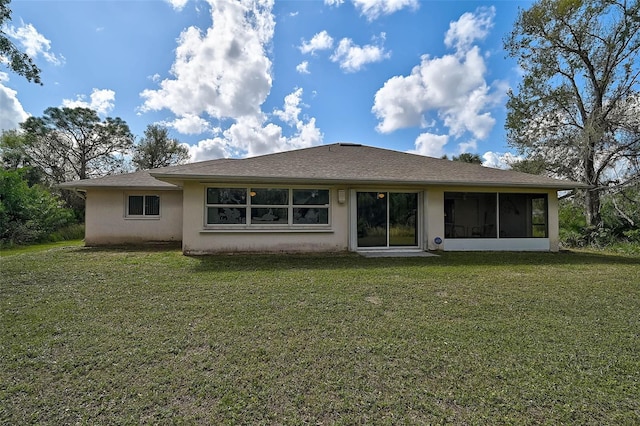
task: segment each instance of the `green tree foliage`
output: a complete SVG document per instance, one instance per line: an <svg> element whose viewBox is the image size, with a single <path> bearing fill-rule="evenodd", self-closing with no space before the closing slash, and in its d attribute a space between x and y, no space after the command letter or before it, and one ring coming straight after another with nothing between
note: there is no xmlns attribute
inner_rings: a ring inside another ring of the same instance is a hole
<svg viewBox="0 0 640 426"><path fill-rule="evenodd" d="M458 156L453 156L452 159L454 161L458 161L473 164L482 164L482 159L479 154L463 153Z"/></svg>
<svg viewBox="0 0 640 426"><path fill-rule="evenodd" d="M128 126L122 119L108 117L102 121L95 111L87 108L61 108L54 107L46 109L42 117L29 117L21 126L24 136L22 147L19 148L30 165L41 170L51 185L67 181L99 177L123 171L124 163L124 155L133 147L133 137Z"/></svg>
<svg viewBox="0 0 640 426"><path fill-rule="evenodd" d="M42 84L40 77L40 70L26 53L21 52L9 39L3 30L4 26L11 20L11 11L9 7L10 0L0 0L0 63L5 63L14 72L25 77L28 81L33 82L38 84Z"/></svg>
<svg viewBox="0 0 640 426"><path fill-rule="evenodd" d="M3 168L9 170L14 170L23 169L23 175L30 187L37 183L43 183L44 176L40 170L31 166L29 159L25 154L23 149L25 142L24 135L15 130L4 131L0 136L0 161Z"/></svg>
<svg viewBox="0 0 640 426"><path fill-rule="evenodd" d="M482 159L479 154L463 153L458 156L452 156L451 161L457 161L474 164L482 164ZM449 159L447 155L446 154L441 157L443 159Z"/></svg>
<svg viewBox="0 0 640 426"><path fill-rule="evenodd" d="M149 125L145 131L144 136L139 144L135 146L132 161L135 165L137 170L144 170L185 163L189 158L189 150L176 139L169 138L167 128L157 125Z"/></svg>
<svg viewBox="0 0 640 426"><path fill-rule="evenodd" d="M527 10L521 10L511 33L505 40L505 48L518 62L523 71L523 78L516 93L509 94L506 128L509 143L527 157L543 159L551 174L576 180L591 185L584 195L584 209L588 224L592 226L601 226L601 196L609 191L619 191L623 188L637 184L640 178L640 67L637 61L640 53L640 1L592 0L538 0Z"/></svg>
<svg viewBox="0 0 640 426"><path fill-rule="evenodd" d="M62 207L62 201L46 189L38 185L29 186L25 179L26 169L16 170L10 170L0 169L0 245L17 244L22 244L40 240L55 231L74 222L74 215L71 210Z"/></svg>
<svg viewBox="0 0 640 426"><path fill-rule="evenodd" d="M546 162L540 158L526 158L510 164L512 170L526 173L540 175L545 174L548 170Z"/></svg>

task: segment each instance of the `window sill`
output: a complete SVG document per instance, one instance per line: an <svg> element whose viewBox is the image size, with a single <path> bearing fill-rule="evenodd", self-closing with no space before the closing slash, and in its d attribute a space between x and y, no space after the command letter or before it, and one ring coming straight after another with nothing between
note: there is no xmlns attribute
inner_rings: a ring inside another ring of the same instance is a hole
<svg viewBox="0 0 640 426"><path fill-rule="evenodd" d="M329 227L287 227L276 226L266 227L254 227L226 227L204 228L199 232L203 234L210 233L334 233L333 229Z"/></svg>
<svg viewBox="0 0 640 426"><path fill-rule="evenodd" d="M124 219L127 220L159 220L162 218L159 216L125 216Z"/></svg>

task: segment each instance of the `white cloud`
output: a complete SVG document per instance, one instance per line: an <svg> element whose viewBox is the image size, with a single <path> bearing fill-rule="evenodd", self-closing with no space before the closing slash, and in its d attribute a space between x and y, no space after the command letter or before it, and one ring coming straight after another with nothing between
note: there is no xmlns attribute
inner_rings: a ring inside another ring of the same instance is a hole
<svg viewBox="0 0 640 426"><path fill-rule="evenodd" d="M162 123L166 126L173 128L179 132L183 134L191 135L196 134L200 134L213 131L209 122L202 118L196 115L185 115L187 116L179 117L172 121L166 121Z"/></svg>
<svg viewBox="0 0 640 426"><path fill-rule="evenodd" d="M284 122L290 125L294 125L298 122L299 118L298 118L301 111L300 105L303 88L298 88L292 93L286 96L284 100L284 110L274 110L274 115L280 119Z"/></svg>
<svg viewBox="0 0 640 426"><path fill-rule="evenodd" d="M469 140L471 141L462 142L458 144L459 153L473 153L477 148L477 141L475 140Z"/></svg>
<svg viewBox="0 0 640 426"><path fill-rule="evenodd" d="M324 2L326 5L333 6L339 6L344 3L344 0L324 0Z"/></svg>
<svg viewBox="0 0 640 426"><path fill-rule="evenodd" d="M304 61L302 62L296 66L296 71L301 74L310 74L310 72L308 68L309 64L308 61Z"/></svg>
<svg viewBox="0 0 640 426"><path fill-rule="evenodd" d="M497 168L504 169L510 169L512 164L516 162L521 161L523 157L515 155L509 152L503 153L497 153L489 151L482 155L483 160L483 165L487 167Z"/></svg>
<svg viewBox="0 0 640 426"><path fill-rule="evenodd" d="M181 11L188 2L190 0L165 0L177 11Z"/></svg>
<svg viewBox="0 0 640 426"><path fill-rule="evenodd" d="M448 142L449 138L447 135L440 135L429 133L423 133L416 138L415 145L416 149L409 152L432 157L441 158L445 154L444 147Z"/></svg>
<svg viewBox="0 0 640 426"><path fill-rule="evenodd" d="M5 72L0 72L0 111L3 111L0 115L0 131L17 129L20 123L24 122L29 116L29 114L25 112L19 100L18 100L16 91L5 86L1 83L8 81L8 76Z"/></svg>
<svg viewBox="0 0 640 426"><path fill-rule="evenodd" d="M158 90L145 90L140 94L144 100L142 112L167 109L179 116L207 114L215 118L233 118L260 114L260 107L269 93L272 83L270 59L266 55L264 45L272 40L275 23L271 11L272 1L264 4L253 0L235 1L209 0L214 25L205 32L195 27L189 27L180 36L176 53L176 58L171 70L173 77L162 80Z"/></svg>
<svg viewBox="0 0 640 426"><path fill-rule="evenodd" d="M223 138L217 137L217 138L201 140L195 145L191 145L187 148L189 149L190 161L195 162L221 158L228 158L237 155L229 145L228 141Z"/></svg>
<svg viewBox="0 0 640 426"><path fill-rule="evenodd" d="M414 67L409 75L391 77L376 94L372 111L379 120L377 130L382 133L389 133L402 128L415 127L427 128L427 123L437 118L443 124L450 139L459 138L469 133L474 141L486 140L495 124L495 120L489 110L502 102L507 90L507 84L498 80L489 85L485 78L487 68L479 47L470 43L484 36L492 24L494 13L493 9L481 8L474 14L464 14L457 22L452 22L446 36L447 44L456 48L455 52L441 57L422 56L420 64ZM469 149L462 144L459 149Z"/></svg>
<svg viewBox="0 0 640 426"><path fill-rule="evenodd" d="M305 54L311 53L312 54L320 50L327 50L333 48L333 39L325 29L319 33L315 34L310 41L303 41L299 48L302 53Z"/></svg>
<svg viewBox="0 0 640 426"><path fill-rule="evenodd" d="M392 14L403 9L408 8L416 11L419 7L419 0L353 0L355 7L370 21L374 20L381 16Z"/></svg>
<svg viewBox="0 0 640 426"><path fill-rule="evenodd" d="M101 115L106 115L114 108L115 96L115 91L108 89L98 89L94 88L90 96L90 101L86 101L86 95L77 95L76 100L63 99L62 106L72 108L82 107L83 108L89 108L94 110Z"/></svg>
<svg viewBox="0 0 640 426"><path fill-rule="evenodd" d="M484 40L493 26L495 15L495 6L478 8L475 13L466 12L458 20L450 23L450 27L445 36L445 45L450 48L452 47L460 52L464 52L468 51L476 40Z"/></svg>
<svg viewBox="0 0 640 426"><path fill-rule="evenodd" d="M341 68L347 72L355 72L360 70L365 64L379 62L390 57L390 53L385 51L383 47L374 45L359 46L354 44L352 40L348 38L343 38L340 42L334 53L330 59L334 62L338 62ZM386 34L382 33L379 39L384 40Z"/></svg>
<svg viewBox="0 0 640 426"><path fill-rule="evenodd" d="M38 32L32 24L26 24L17 28L10 26L5 29L5 33L10 37L16 40L23 49L26 54L33 59L35 59L39 56L42 56L46 61L56 65L62 65L65 61L64 57L56 55L50 51L51 43L48 39Z"/></svg>
<svg viewBox="0 0 640 426"><path fill-rule="evenodd" d="M204 139L190 148L191 160L196 161L219 157L254 155L305 147L321 143L323 135L315 125L315 118L301 117L301 105L302 89L297 89L285 98L283 108L274 110L271 117L281 119L285 128L268 121L271 114L263 113L262 106L270 92L272 84L272 65L267 53L268 47L272 40L275 22L272 12L273 0L206 0L211 6L213 26L204 32L194 26L184 30L178 41L175 60L171 70L172 77L160 81L158 90L144 90L140 95L145 100L139 111L143 112L167 109L177 117L167 124L181 132L196 133L200 131L213 133L213 137ZM224 128L215 128L209 124L211 119L226 123Z"/></svg>

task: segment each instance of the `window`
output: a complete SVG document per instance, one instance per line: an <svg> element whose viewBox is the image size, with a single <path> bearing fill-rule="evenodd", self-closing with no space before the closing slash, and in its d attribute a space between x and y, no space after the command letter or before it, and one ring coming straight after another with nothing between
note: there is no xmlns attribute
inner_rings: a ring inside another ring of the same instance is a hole
<svg viewBox="0 0 640 426"><path fill-rule="evenodd" d="M548 213L547 194L497 193L474 193L448 192L444 194L445 238L548 238Z"/></svg>
<svg viewBox="0 0 640 426"><path fill-rule="evenodd" d="M547 194L511 194L505 193L500 195L500 237L509 238L546 238L548 235L547 220Z"/></svg>
<svg viewBox="0 0 640 426"><path fill-rule="evenodd" d="M239 225L270 226L274 225L287 226L329 225L329 189L255 188L228 188L212 187L206 189L206 225Z"/></svg>
<svg viewBox="0 0 640 426"><path fill-rule="evenodd" d="M127 214L128 217L143 216L158 217L160 214L160 197L156 195L128 195Z"/></svg>
<svg viewBox="0 0 640 426"><path fill-rule="evenodd" d="M497 197L496 193L466 193L446 192L445 197L445 238L496 238L497 234L496 225Z"/></svg>

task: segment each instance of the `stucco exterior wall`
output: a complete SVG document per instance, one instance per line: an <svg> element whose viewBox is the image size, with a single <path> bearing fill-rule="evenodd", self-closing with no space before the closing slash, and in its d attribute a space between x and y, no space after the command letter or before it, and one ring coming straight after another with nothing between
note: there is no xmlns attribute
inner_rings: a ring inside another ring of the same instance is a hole
<svg viewBox="0 0 640 426"><path fill-rule="evenodd" d="M288 229L277 229L272 225L242 229L225 226L205 227L205 199L206 187L227 187L235 185L224 184L191 182L184 182L183 189L183 208L184 212L182 245L184 254L201 254L221 252L302 252L323 251L327 252L346 251L348 247L348 236L349 231L348 222L348 196L342 203L338 199L338 187L330 187L330 226L326 228Z"/></svg>
<svg viewBox="0 0 640 426"><path fill-rule="evenodd" d="M160 191L156 190L140 191L128 191L120 189L89 189L86 193L85 244L90 245L136 244L148 242L180 241L182 237L182 191ZM160 213L159 217L130 218L126 217L127 195L158 195L160 199Z"/></svg>

